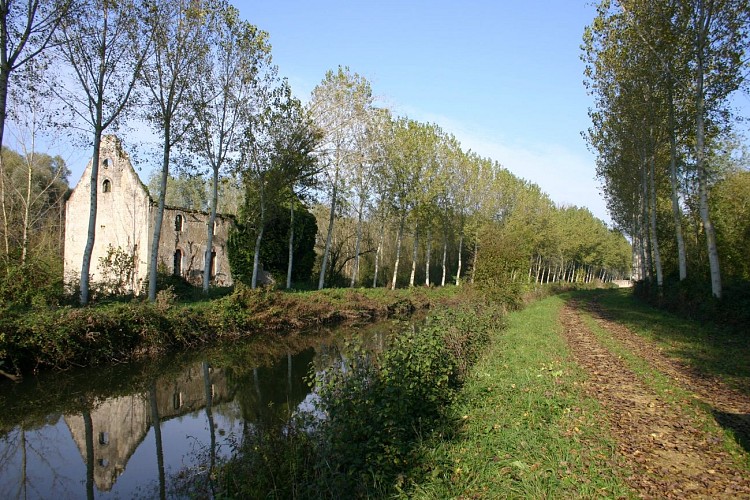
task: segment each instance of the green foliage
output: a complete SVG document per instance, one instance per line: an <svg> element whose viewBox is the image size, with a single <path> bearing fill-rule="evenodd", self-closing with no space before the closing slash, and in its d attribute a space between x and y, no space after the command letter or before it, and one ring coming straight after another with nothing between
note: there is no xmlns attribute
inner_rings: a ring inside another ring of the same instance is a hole
<svg viewBox="0 0 750 500"><path fill-rule="evenodd" d="M333 496L341 496L351 492L358 496L366 496L390 490L400 475L418 465L418 443L446 424L445 411L451 403L468 367L474 363L482 346L487 343L487 331L492 323L490 314L478 316L474 310L444 310L434 315L421 327L411 326L397 334L391 346L376 360L355 349L345 369L330 371L318 377L317 385L321 399L320 407L327 415L320 428L323 445L321 460L330 465L322 473Z"/></svg>
<svg viewBox="0 0 750 500"><path fill-rule="evenodd" d="M134 255L128 252L121 247L114 247L110 244L107 249L107 254L99 258L99 269L104 278L97 285L105 294L116 295L123 295L132 290L136 260Z"/></svg>
<svg viewBox="0 0 750 500"><path fill-rule="evenodd" d="M63 298L62 263L52 256L45 259L39 258L32 258L22 265L11 263L6 264L0 271L0 310L14 308L27 308L32 307L37 308L57 305Z"/></svg>
<svg viewBox="0 0 750 500"><path fill-rule="evenodd" d="M721 261L722 274L726 277L735 279L750 280L750 201L750 171L739 171L730 174L714 186L712 191L711 204L712 218L716 226L717 244Z"/></svg>
<svg viewBox="0 0 750 500"><path fill-rule="evenodd" d="M261 247L260 260L265 270L272 273L279 283L284 283L286 278L289 251L290 210L288 204L272 207L269 213ZM292 280L303 282L310 279L315 261L314 247L317 230L316 218L295 198L293 266ZM257 228L249 224L238 224L231 234L228 245L230 266L235 280L250 285L252 276L255 242L257 235ZM254 219L246 217L240 217L249 220Z"/></svg>

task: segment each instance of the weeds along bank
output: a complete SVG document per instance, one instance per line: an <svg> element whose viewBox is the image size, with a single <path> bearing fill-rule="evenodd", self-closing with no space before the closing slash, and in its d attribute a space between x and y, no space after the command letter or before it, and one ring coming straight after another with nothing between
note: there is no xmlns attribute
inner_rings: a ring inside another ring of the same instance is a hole
<svg viewBox="0 0 750 500"><path fill-rule="evenodd" d="M355 355L345 367L315 376L318 399L313 416L302 413L281 431L257 427L245 437L233 458L217 469L215 489L228 498L481 498L563 496L627 496L611 466L613 446L600 432L596 402L582 397L580 370L568 358L557 320L563 300L557 296L535 301L525 310L506 315L506 305L476 297L458 308L433 310L422 328L407 325L394 335L393 345L378 359ZM550 293L536 289L537 296Z"/></svg>
<svg viewBox="0 0 750 500"><path fill-rule="evenodd" d="M292 423L274 429L257 426L246 436L232 459L217 470L219 496L234 498L356 498L389 496L396 492L406 476L421 476L425 441L453 433L452 405L470 370L487 345L491 336L500 331L504 324L502 307L474 300L451 308L439 307L419 326L406 323L392 335L390 346L377 357L355 347L346 364L322 373L313 374L317 398L313 412L298 413ZM186 487L194 490L197 480Z"/></svg>
<svg viewBox="0 0 750 500"><path fill-rule="evenodd" d="M390 291L381 289L333 289L316 292L291 293L269 290L237 287L232 294L216 299L190 303L177 303L172 296L164 295L154 304L143 301L116 302L89 307L34 307L23 309L5 308L0 316L0 370L7 375L16 376L43 370L129 361L216 342L273 333L300 331L323 324L333 324L349 321L370 321L375 319L410 314L438 303L455 300L456 291L451 287L440 289L418 289Z"/></svg>

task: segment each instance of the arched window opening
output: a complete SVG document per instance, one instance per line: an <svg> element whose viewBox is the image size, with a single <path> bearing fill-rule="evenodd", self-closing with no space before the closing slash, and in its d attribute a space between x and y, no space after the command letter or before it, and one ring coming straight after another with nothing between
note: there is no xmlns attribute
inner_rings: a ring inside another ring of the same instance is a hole
<svg viewBox="0 0 750 500"><path fill-rule="evenodd" d="M103 160L102 163L103 168L106 169L110 166L111 162L111 160L107 158Z"/></svg>
<svg viewBox="0 0 750 500"><path fill-rule="evenodd" d="M111 181L107 179L105 179L102 184L102 190L104 193L108 193L111 192Z"/></svg>
<svg viewBox="0 0 750 500"><path fill-rule="evenodd" d="M183 217L181 214L177 214L175 218L175 231L180 232L183 230Z"/></svg>
<svg viewBox="0 0 750 500"><path fill-rule="evenodd" d="M210 274L211 279L213 279L216 273L216 251L212 251L211 253Z"/></svg>
<svg viewBox="0 0 750 500"><path fill-rule="evenodd" d="M182 272L181 268L182 266L182 253L180 249L177 249L174 254L173 274L176 276L181 276Z"/></svg>

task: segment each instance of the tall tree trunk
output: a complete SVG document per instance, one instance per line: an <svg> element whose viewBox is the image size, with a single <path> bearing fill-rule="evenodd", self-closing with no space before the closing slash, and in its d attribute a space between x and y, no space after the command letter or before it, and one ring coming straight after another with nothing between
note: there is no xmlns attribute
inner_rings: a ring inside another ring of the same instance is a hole
<svg viewBox="0 0 750 500"><path fill-rule="evenodd" d="M360 246L362 237L363 216L364 206L364 197L361 197L358 209L358 217L356 238L355 245L355 258L352 273L350 287L354 288L359 279Z"/></svg>
<svg viewBox="0 0 750 500"><path fill-rule="evenodd" d="M152 238L151 251L149 259L149 284L148 297L149 301L154 302L156 298L157 286L158 254L165 204L170 155L171 133L171 127L169 121L166 121L164 128L164 138L162 156L162 166L160 176L160 189L157 212L154 221L154 226Z"/></svg>
<svg viewBox="0 0 750 500"><path fill-rule="evenodd" d="M446 282L447 272L447 257L448 243L448 239L447 235L444 235L443 249L442 262L442 273L441 286L445 286Z"/></svg>
<svg viewBox="0 0 750 500"><path fill-rule="evenodd" d="M650 220L652 247L654 254L654 263L656 272L658 288L663 286L663 279L661 259L657 233L656 206L655 166L655 160L652 153L649 163L650 206Z"/></svg>
<svg viewBox="0 0 750 500"><path fill-rule="evenodd" d="M641 178L641 210L640 229L644 246L644 250L646 271L646 279L653 279L653 268L652 249L649 227L649 220L648 201L649 197L646 168L646 164L643 164Z"/></svg>
<svg viewBox="0 0 750 500"><path fill-rule="evenodd" d="M332 191L331 203L328 228L326 242L322 259L318 285L319 290L323 289L325 282L325 276L332 239L335 215L337 193L339 173L339 167L337 166L335 170Z"/></svg>
<svg viewBox="0 0 750 500"><path fill-rule="evenodd" d="M460 281L462 266L462 258L463 236L463 231L459 238L458 261L456 278L455 282L456 286L460 285Z"/></svg>
<svg viewBox="0 0 750 500"><path fill-rule="evenodd" d="M32 180L34 158L35 154L33 145L30 152L31 157L30 159L28 154L26 159L27 167L27 174L26 197L25 197L22 233L21 260L23 266L26 262L28 243L28 230L30 213Z"/></svg>
<svg viewBox="0 0 750 500"><path fill-rule="evenodd" d="M213 392L210 377L210 368L208 362L202 362L203 368L204 389L205 401L205 408L208 424L210 437L209 460L209 470L207 475L210 488L213 494L213 477L215 473L216 459L216 432L213 415Z"/></svg>
<svg viewBox="0 0 750 500"><path fill-rule="evenodd" d="M705 6L700 2L700 13L699 18L701 34L698 43L698 52L696 72L697 79L696 84L696 166L698 177L699 210L705 231L709 262L712 290L712 294L717 298L722 298L722 284L718 252L715 231L709 212L708 199L708 174L705 159L705 131L704 114L705 110L704 93L704 45L708 43L708 28L704 28L706 17Z"/></svg>
<svg viewBox="0 0 750 500"><path fill-rule="evenodd" d="M166 499L166 487L164 463L163 444L161 430L161 425L157 399L156 386L155 382L152 382L149 387L149 399L152 425L154 429L155 444L156 450L158 475L159 481L159 498L162 500Z"/></svg>
<svg viewBox="0 0 750 500"><path fill-rule="evenodd" d="M86 491L88 500L94 500L94 466L95 460L94 451L93 428L93 423L90 411L88 408L82 412L84 424L85 443L86 455Z"/></svg>
<svg viewBox="0 0 750 500"><path fill-rule="evenodd" d="M417 265L418 251L418 242L419 230L418 223L415 223L414 236L412 256L412 264L410 278L409 286L414 287L415 283L416 269Z"/></svg>
<svg viewBox="0 0 750 500"><path fill-rule="evenodd" d="M473 284L475 281L475 274L477 262L478 254L478 237L475 241L473 258L471 274L471 283Z"/></svg>
<svg viewBox="0 0 750 500"><path fill-rule="evenodd" d="M102 131L101 126L95 127L92 161L92 166L90 174L90 209L86 244L84 250L81 270L80 287L80 303L84 305L88 304L90 288L90 270L96 231L97 202L99 161ZM101 123L101 105L97 110L98 123Z"/></svg>
<svg viewBox="0 0 750 500"><path fill-rule="evenodd" d="M679 280L684 280L687 275L686 252L682 226L682 213L679 203L679 187L677 175L677 161L676 130L672 89L673 82L669 80L668 85L669 126L670 146L670 177L672 208L678 252Z"/></svg>
<svg viewBox="0 0 750 500"><path fill-rule="evenodd" d="M391 287L392 291L396 289L398 271L400 262L400 257L405 221L405 215L402 214L400 219L397 239L396 246L396 258L395 260Z"/></svg>
<svg viewBox="0 0 750 500"><path fill-rule="evenodd" d="M430 275L431 253L431 230L428 230L426 237L426 245L425 268L425 284L428 288L431 286Z"/></svg>
<svg viewBox="0 0 750 500"><path fill-rule="evenodd" d="M217 211L218 189L218 168L214 166L212 174L212 193L210 211L210 215L207 230L207 235L205 257L204 265L203 284L202 291L206 294L208 293L211 279L213 244L214 227Z"/></svg>
<svg viewBox="0 0 750 500"><path fill-rule="evenodd" d="M290 205L290 228L289 243L288 264L286 286L286 290L291 289L292 280L294 245L294 198L293 196Z"/></svg>
<svg viewBox="0 0 750 500"><path fill-rule="evenodd" d="M257 284L260 267L260 254L262 239L263 237L266 219L266 206L263 180L261 180L260 199L261 210L258 233L256 238L253 262L253 270L251 282L251 289L257 288Z"/></svg>
<svg viewBox="0 0 750 500"><path fill-rule="evenodd" d="M381 224L381 228L378 246L375 257L375 261L373 283L373 288L376 288L378 285L378 279L379 267L380 261L382 257L384 240L385 234L385 217L384 217Z"/></svg>
<svg viewBox="0 0 750 500"><path fill-rule="evenodd" d="M7 101L9 78L7 69L8 65L7 56L7 29L3 29L1 35L3 47L0 47L0 86L0 206L2 210L3 224L4 246L5 258L9 257L10 252L9 241L9 224L6 206L6 195L4 154L2 154L2 148L4 145L4 127L7 116Z"/></svg>

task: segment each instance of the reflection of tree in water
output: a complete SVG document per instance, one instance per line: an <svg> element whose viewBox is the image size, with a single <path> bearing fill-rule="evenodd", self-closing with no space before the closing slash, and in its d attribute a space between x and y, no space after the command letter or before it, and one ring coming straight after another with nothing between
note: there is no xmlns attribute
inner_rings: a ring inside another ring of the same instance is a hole
<svg viewBox="0 0 750 500"><path fill-rule="evenodd" d="M226 369L228 386L235 394L235 400L239 405L244 424L244 432L248 432L250 426L265 430L280 430L285 426L299 404L310 393L310 388L306 381L310 366L315 356L315 349L309 348L295 355L289 353L273 365L250 368L236 366Z"/></svg>
<svg viewBox="0 0 750 500"><path fill-rule="evenodd" d="M0 472L2 472L2 483L0 487L0 498L44 498L49 496L44 486L50 485L59 497L72 498L77 495L68 489L72 479L59 471L55 464L65 460L57 446L53 436L59 432L62 420L60 414L53 414L41 420L37 419L33 421L23 420L14 428L0 437Z"/></svg>

